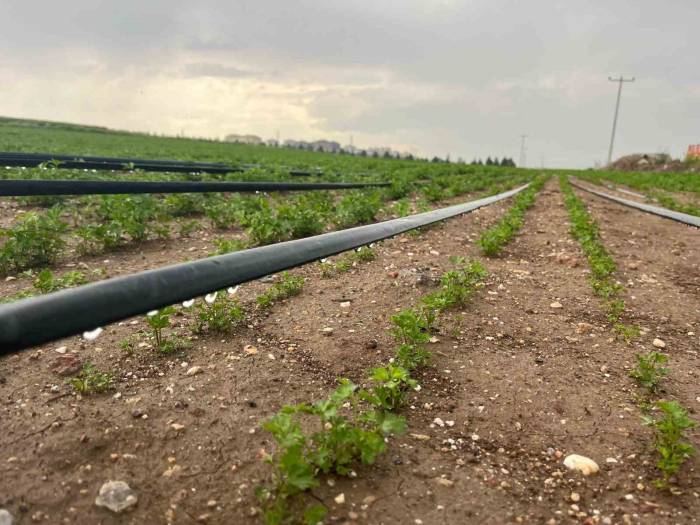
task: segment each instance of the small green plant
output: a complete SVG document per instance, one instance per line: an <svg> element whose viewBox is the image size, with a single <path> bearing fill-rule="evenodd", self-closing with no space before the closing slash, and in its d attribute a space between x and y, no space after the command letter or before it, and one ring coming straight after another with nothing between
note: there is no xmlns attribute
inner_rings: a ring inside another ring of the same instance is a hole
<svg viewBox="0 0 700 525"><path fill-rule="evenodd" d="M303 403L295 406L285 406L262 426L271 433L277 444L275 454L266 456L266 461L273 466L273 477L271 486L261 487L256 491L264 509L265 522L269 524L293 523L291 510L292 498L318 485L318 476L322 473L334 473L340 475L349 475L354 464L361 463L367 465L373 464L379 455L386 450L386 437L405 433L405 422L403 418L389 412L372 410L362 410L360 404L367 393L348 380L341 380L341 384L330 396L311 405ZM305 523L313 523L325 515L325 509L312 507L305 512ZM299 421L300 416L318 422L310 426L318 430L305 433Z"/></svg>
<svg viewBox="0 0 700 525"><path fill-rule="evenodd" d="M395 366L390 364L385 367L373 368L370 378L375 384L365 395L364 399L381 410L390 411L394 411L402 407L405 403L405 392L410 389L414 389L418 385L417 381L411 378L408 370L399 366Z"/></svg>
<svg viewBox="0 0 700 525"><path fill-rule="evenodd" d="M183 348L187 346L186 342L181 340L175 335L169 337L164 334L163 329L170 327L170 318L175 312L174 307L169 306L160 310L156 310L149 312L146 318L148 324L152 331L152 337L156 350L165 354L170 353Z"/></svg>
<svg viewBox="0 0 700 525"><path fill-rule="evenodd" d="M235 299L228 298L225 291L216 292L212 300L212 294L207 296L204 303L198 303L195 308L195 324L194 331L197 333L209 332L220 333L227 333L233 330L244 321L245 315L243 310Z"/></svg>
<svg viewBox="0 0 700 525"><path fill-rule="evenodd" d="M335 209L334 223L340 228L346 228L360 224L372 222L381 208L381 200L379 192L373 192L369 193L360 191L352 191L346 193L343 198L339 201Z"/></svg>
<svg viewBox="0 0 700 525"><path fill-rule="evenodd" d="M663 488L668 487L671 479L679 470L683 463L695 453L694 447L688 442L683 440L685 431L695 427L696 423L688 417L687 411L675 401L657 401L656 406L661 412L661 417L655 418L646 415L643 419L646 425L650 426L655 432L656 450L660 457L656 465L661 472L663 477L655 481L656 487Z"/></svg>
<svg viewBox="0 0 700 525"><path fill-rule="evenodd" d="M178 232L180 236L186 238L191 236L194 231L201 227L200 221L195 220L178 220L179 231Z"/></svg>
<svg viewBox="0 0 700 525"><path fill-rule="evenodd" d="M464 305L481 284L483 280L488 274L485 268L479 261L474 260L469 262L460 268L446 272L441 279L441 283L442 287L440 291L427 295L422 298L422 303L427 309L441 311L456 306Z"/></svg>
<svg viewBox="0 0 700 525"><path fill-rule="evenodd" d="M426 349L424 345L418 344L400 344L396 350L396 362L402 367L408 370L412 371L418 368L429 364L432 356L431 352Z"/></svg>
<svg viewBox="0 0 700 525"><path fill-rule="evenodd" d="M92 363L86 363L77 377L73 378L68 381L78 393L86 395L104 392L110 389L114 377L109 373L100 371Z"/></svg>
<svg viewBox="0 0 700 525"><path fill-rule="evenodd" d="M412 309L404 309L398 314L391 317L391 321L394 326L392 329L392 334L399 343L411 345L420 345L425 344L429 341L431 325L422 313Z"/></svg>
<svg viewBox="0 0 700 525"><path fill-rule="evenodd" d="M398 217L404 217L410 214L411 210L411 204L409 200L405 199L401 199L394 202L394 203L391 209L394 215Z"/></svg>
<svg viewBox="0 0 700 525"><path fill-rule="evenodd" d="M240 239L230 239L218 238L213 240L216 247L216 251L211 255L221 255L241 250L246 247L246 242Z"/></svg>
<svg viewBox="0 0 700 525"><path fill-rule="evenodd" d="M351 256L355 261L360 262L370 262L376 260L376 253L371 247L367 246L363 246L352 252Z"/></svg>
<svg viewBox="0 0 700 525"><path fill-rule="evenodd" d="M49 269L42 269L37 275L33 283L34 287L42 293L48 293L62 289L84 284L88 282L84 273L76 270L70 271L60 277L55 277Z"/></svg>
<svg viewBox="0 0 700 525"><path fill-rule="evenodd" d="M287 272L283 272L280 281L273 284L271 288L266 292L257 297L257 304L262 308L268 308L275 302L297 295L301 292L304 282L304 278L300 276L292 276Z"/></svg>
<svg viewBox="0 0 700 525"><path fill-rule="evenodd" d="M137 347L137 344L133 337L129 337L122 340L118 343L120 348L124 353L124 354L130 357L134 354Z"/></svg>
<svg viewBox="0 0 700 525"><path fill-rule="evenodd" d="M44 213L28 212L21 216L10 229L0 229L0 236L6 239L0 250L0 272L20 271L42 265L54 263L62 253L65 245L62 235L67 229L67 224L60 219L61 210L57 207Z"/></svg>
<svg viewBox="0 0 700 525"><path fill-rule="evenodd" d="M628 374L652 393L657 391L663 378L668 375L668 368L664 367L668 360L668 356L658 351L650 351L648 354L637 354L637 366Z"/></svg>

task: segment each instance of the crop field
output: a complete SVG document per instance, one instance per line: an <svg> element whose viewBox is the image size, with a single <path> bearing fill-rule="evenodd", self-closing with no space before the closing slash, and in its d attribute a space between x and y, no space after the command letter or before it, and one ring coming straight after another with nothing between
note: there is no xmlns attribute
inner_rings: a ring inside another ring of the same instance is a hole
<svg viewBox="0 0 700 525"><path fill-rule="evenodd" d="M34 168L0 167L3 180L216 182L389 183L380 187L295 191L9 196L0 198L0 525L8 514L17 523L317 524L697 523L700 512L700 434L697 425L700 402L700 231L695 227L602 198L587 189L700 217L700 175L538 170L343 155L134 134L62 124L0 119L0 151L216 162L242 169L223 174L68 169L53 161Z"/></svg>

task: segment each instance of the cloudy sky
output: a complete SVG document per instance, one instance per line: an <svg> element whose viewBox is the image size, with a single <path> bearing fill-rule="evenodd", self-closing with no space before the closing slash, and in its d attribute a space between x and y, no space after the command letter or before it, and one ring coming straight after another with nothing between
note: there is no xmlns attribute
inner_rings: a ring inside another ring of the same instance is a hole
<svg viewBox="0 0 700 525"><path fill-rule="evenodd" d="M520 135L527 134L529 166L586 167L606 158L617 85L607 81L610 75L636 76L636 82L624 86L615 154L660 150L680 156L690 143L700 143L700 1L696 0L528 0L247 0L62 0L3 0L0 4L0 115L89 123L124 129L211 137L234 133L253 133L263 136L312 140L326 138L365 147L387 145L419 154L459 157L506 155L519 159Z"/></svg>

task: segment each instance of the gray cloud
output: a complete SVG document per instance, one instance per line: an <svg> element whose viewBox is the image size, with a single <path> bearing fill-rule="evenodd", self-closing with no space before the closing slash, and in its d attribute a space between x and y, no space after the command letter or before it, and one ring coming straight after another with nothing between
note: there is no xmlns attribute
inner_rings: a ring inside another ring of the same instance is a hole
<svg viewBox="0 0 700 525"><path fill-rule="evenodd" d="M424 153L456 156L517 155L519 134L530 134L530 160L561 166L586 166L604 157L616 90L607 75L635 75L638 80L624 89L617 153L665 148L679 155L690 142L697 142L700 117L700 74L695 51L700 47L700 33L694 29L700 16L700 3L694 0L661 3L654 0L489 1L465 0L247 1L121 0L50 2L7 0L0 5L0 96L0 113L20 116L71 119L115 126L178 132L182 129L198 135L223 134L228 131L271 134L279 127L287 137L340 139L350 134L370 146L389 141ZM236 121L206 105L212 100L236 113Z"/></svg>
<svg viewBox="0 0 700 525"><path fill-rule="evenodd" d="M238 68L217 63L198 62L194 63L186 63L183 69L186 76L197 77L205 76L209 77L238 78L249 77L253 75L252 72L243 70Z"/></svg>

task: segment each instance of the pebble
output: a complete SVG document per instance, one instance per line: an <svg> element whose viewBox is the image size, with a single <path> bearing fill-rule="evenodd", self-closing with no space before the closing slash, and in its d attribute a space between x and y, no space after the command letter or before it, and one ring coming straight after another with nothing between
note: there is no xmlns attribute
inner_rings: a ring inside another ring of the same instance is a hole
<svg viewBox="0 0 700 525"><path fill-rule="evenodd" d="M454 481L451 480L446 478L438 477L439 478L435 478L436 483L445 487L451 487L454 485Z"/></svg>
<svg viewBox="0 0 700 525"><path fill-rule="evenodd" d="M553 302L550 305L551 308L560 309L558 308L563 308L563 305L559 302L555 302L557 301Z"/></svg>
<svg viewBox="0 0 700 525"><path fill-rule="evenodd" d="M581 498L579 494L575 492L572 492L570 496L571 501L576 503L580 501Z"/></svg>
<svg viewBox="0 0 700 525"><path fill-rule="evenodd" d="M340 505L345 503L345 497L344 493L339 493L334 499L335 502Z"/></svg>
<svg viewBox="0 0 700 525"><path fill-rule="evenodd" d="M187 370L186 375L189 376L193 376L202 373L202 368L199 366L193 366Z"/></svg>
<svg viewBox="0 0 700 525"><path fill-rule="evenodd" d="M10 512L5 509L0 509L0 525L12 525L13 523L13 517L10 513Z"/></svg>
<svg viewBox="0 0 700 525"><path fill-rule="evenodd" d="M434 424L440 427L444 427L445 425L444 421L441 418L437 417L433 420L433 422Z"/></svg>
<svg viewBox="0 0 700 525"><path fill-rule="evenodd" d="M67 350L67 348L66 346L62 346L57 348L56 347L55 352L56 352L60 354L65 354Z"/></svg>
<svg viewBox="0 0 700 525"><path fill-rule="evenodd" d="M113 512L119 513L133 506L138 502L138 498L136 494L129 486L126 482L120 481L108 481L101 486L97 497L94 503L98 506L107 508Z"/></svg>
<svg viewBox="0 0 700 525"><path fill-rule="evenodd" d="M255 346L251 345L245 345L244 348L244 352L248 355L256 355L258 351L258 350Z"/></svg>
<svg viewBox="0 0 700 525"><path fill-rule="evenodd" d="M599 467L597 463L591 459L587 457L576 454L567 455L563 462L566 467L571 470L575 470L580 472L585 476L586 476L598 473Z"/></svg>
<svg viewBox="0 0 700 525"><path fill-rule="evenodd" d="M173 430L178 431L184 430L186 428L185 425L177 423L172 423L170 426Z"/></svg>
<svg viewBox="0 0 700 525"><path fill-rule="evenodd" d="M666 347L666 343L662 340L658 338L655 338L652 343L654 347L662 349Z"/></svg>
<svg viewBox="0 0 700 525"><path fill-rule="evenodd" d="M334 330L332 327L324 327L321 331L324 336L330 336L333 334Z"/></svg>

